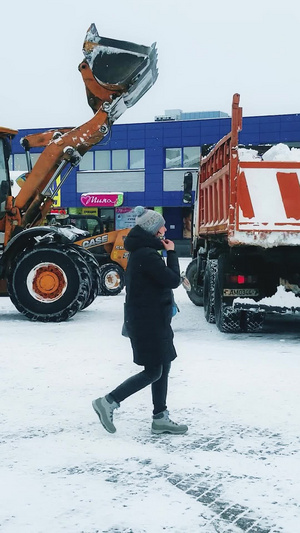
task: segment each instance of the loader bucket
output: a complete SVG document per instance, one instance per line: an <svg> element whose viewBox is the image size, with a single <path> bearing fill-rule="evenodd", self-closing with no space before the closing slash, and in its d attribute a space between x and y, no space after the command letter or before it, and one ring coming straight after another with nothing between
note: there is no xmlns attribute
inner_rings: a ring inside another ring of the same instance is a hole
<svg viewBox="0 0 300 533"><path fill-rule="evenodd" d="M155 82L158 75L156 42L149 47L125 41L116 40L99 36L95 24L92 24L87 32L83 47L83 53L96 81L101 85L110 89L115 88L122 97L124 103L127 108L132 107L146 92Z"/></svg>

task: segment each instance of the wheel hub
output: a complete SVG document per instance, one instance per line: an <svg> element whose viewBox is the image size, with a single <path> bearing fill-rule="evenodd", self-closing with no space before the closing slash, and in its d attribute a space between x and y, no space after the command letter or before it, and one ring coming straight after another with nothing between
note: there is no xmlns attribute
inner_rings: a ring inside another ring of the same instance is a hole
<svg viewBox="0 0 300 533"><path fill-rule="evenodd" d="M44 263L36 266L29 273L27 279L27 287L31 295L37 300L42 301L45 303L51 303L62 297L67 287L67 279L62 269L57 265L53 263Z"/></svg>
<svg viewBox="0 0 300 533"><path fill-rule="evenodd" d="M105 284L108 289L116 289L120 284L120 277L117 272L109 272L105 277Z"/></svg>

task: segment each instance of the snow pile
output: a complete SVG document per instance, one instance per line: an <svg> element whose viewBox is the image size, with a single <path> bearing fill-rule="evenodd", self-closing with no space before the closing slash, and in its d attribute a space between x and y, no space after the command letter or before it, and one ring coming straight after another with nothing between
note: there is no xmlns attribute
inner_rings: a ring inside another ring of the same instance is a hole
<svg viewBox="0 0 300 533"><path fill-rule="evenodd" d="M252 299L242 298L236 298L233 303L241 303L249 305L265 305L270 307L293 308L300 307L300 298L295 295L292 291L286 291L283 286L278 286L277 291L274 295L270 297L266 297L262 299L258 302Z"/></svg>
<svg viewBox="0 0 300 533"><path fill-rule="evenodd" d="M229 243L232 245L242 244L258 246L265 249L280 246L300 246L300 234L291 226L287 227L288 231L278 231L278 227L273 220L266 223L261 223L257 222L253 227L252 231L235 231L234 236L229 238Z"/></svg>
<svg viewBox="0 0 300 533"><path fill-rule="evenodd" d="M285 161L300 162L300 149L292 147L292 148L282 143L273 146L268 150L261 156L259 155L257 150L252 149L240 148L238 149L239 161Z"/></svg>
<svg viewBox="0 0 300 533"><path fill-rule="evenodd" d="M238 147L238 152L239 160L242 161L251 161L255 160L260 161L261 159L262 158L258 155L258 151L253 149L239 148Z"/></svg>
<svg viewBox="0 0 300 533"><path fill-rule="evenodd" d="M281 143L273 146L262 156L263 161L289 161L300 162L300 149L294 148L290 148L286 145Z"/></svg>

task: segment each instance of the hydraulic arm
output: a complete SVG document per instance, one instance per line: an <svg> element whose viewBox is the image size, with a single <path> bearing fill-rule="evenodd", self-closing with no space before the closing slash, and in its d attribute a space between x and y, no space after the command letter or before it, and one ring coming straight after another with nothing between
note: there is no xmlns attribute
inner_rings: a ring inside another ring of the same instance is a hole
<svg viewBox="0 0 300 533"><path fill-rule="evenodd" d="M147 47L127 42L100 37L93 23L87 33L83 46L84 60L80 63L79 67L86 89L88 102L94 113L93 118L79 127L30 135L22 139L22 144L27 154L32 147L45 146L44 150L32 169L29 156L27 159L29 163L28 173L20 191L16 197L8 196L6 204L5 235L5 245L9 240L14 230L23 229L40 224L50 209L57 190L53 190L53 185L57 177L61 176L60 186L64 183L73 167L77 166L82 156L94 145L98 143L107 135L112 124L127 108L133 106L154 83L158 75L157 66L157 55L155 42L151 47Z"/></svg>

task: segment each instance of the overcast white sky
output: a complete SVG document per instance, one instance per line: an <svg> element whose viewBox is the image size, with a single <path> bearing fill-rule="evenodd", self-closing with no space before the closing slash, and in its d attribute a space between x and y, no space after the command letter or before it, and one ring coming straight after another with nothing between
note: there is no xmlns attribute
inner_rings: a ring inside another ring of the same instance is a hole
<svg viewBox="0 0 300 533"><path fill-rule="evenodd" d="M1 3L0 34L1 83L0 88L0 125L17 128L77 126L91 119L92 112L86 101L84 85L77 67L83 58L82 46L88 26L94 21L101 36L127 40L146 45L157 42L159 74L156 84L135 106L118 119L118 123L153 121L155 115L163 114L166 109L178 108L187 111L219 110L230 113L232 94L239 91L245 116L254 115L300 113L299 27L300 19L300 1L254 0L248 5L231 0L207 2L199 0L117 0L107 4L99 0L54 0L48 2L37 0L12 0Z"/></svg>

